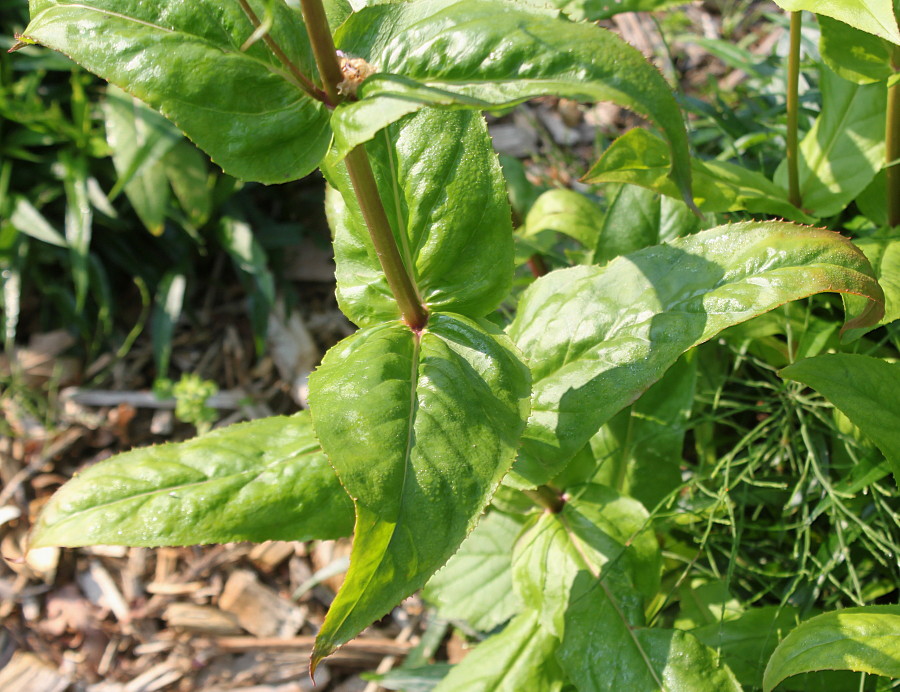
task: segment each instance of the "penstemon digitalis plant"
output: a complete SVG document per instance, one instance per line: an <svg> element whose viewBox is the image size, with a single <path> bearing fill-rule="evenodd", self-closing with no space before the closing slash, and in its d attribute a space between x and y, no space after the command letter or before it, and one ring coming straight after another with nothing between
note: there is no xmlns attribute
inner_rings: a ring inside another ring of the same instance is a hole
<svg viewBox="0 0 900 692"><path fill-rule="evenodd" d="M662 378L684 353L727 328L796 299L824 291L849 295L847 330L862 330L882 318L884 296L864 255L837 233L783 222L749 222L717 227L615 259L551 272L524 291L509 325L494 311L510 294L514 269L511 215L504 182L481 112L549 94L587 101L610 100L649 117L665 141L639 130L626 135L636 165L617 164L612 147L591 175L653 175L653 183L693 207L691 177L697 174L678 105L661 75L624 41L594 25L536 5L495 0L435 0L374 4L302 0L298 8L282 0L214 0L142 2L138 0L30 0L32 20L20 40L57 49L165 114L230 175L270 184L297 179L320 167L329 184L326 206L334 237L338 302L360 330L331 349L310 380L310 412L239 424L181 443L127 452L95 465L62 488L44 510L32 534L31 546L109 543L146 546L354 536L350 570L317 637L310 668L427 582L453 556L487 510L484 527L516 541L509 567L512 587L523 605L492 613L493 626L513 619L444 678L437 690L510 689L647 689L734 690L740 685L715 652L687 631L651 626L652 609L660 591L661 554L644 504L600 483L574 462L600 427ZM531 506L511 527L503 508ZM809 219L785 198L788 218Z"/></svg>

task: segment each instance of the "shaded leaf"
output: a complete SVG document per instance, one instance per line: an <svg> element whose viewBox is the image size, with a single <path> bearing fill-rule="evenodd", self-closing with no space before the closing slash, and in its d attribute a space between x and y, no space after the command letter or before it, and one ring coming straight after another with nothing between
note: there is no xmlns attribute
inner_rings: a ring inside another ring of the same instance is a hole
<svg viewBox="0 0 900 692"><path fill-rule="evenodd" d="M621 257L603 267L578 267L555 271L536 281L523 295L509 332L531 363L534 382L533 407L512 482L522 485L543 483L554 476L614 414L632 402L663 374L683 352L725 329L787 302L824 291L856 293L871 298L863 312L852 317L844 329L872 323L881 317L883 295L864 256L848 240L835 233L778 222L747 222L710 230Z"/></svg>
<svg viewBox="0 0 900 692"><path fill-rule="evenodd" d="M762 677L765 666L779 642L795 627L797 620L796 607L763 606L750 608L737 618L714 623L692 630L691 633L702 643L719 652L725 662L735 674L740 683L751 689L762 688Z"/></svg>
<svg viewBox="0 0 900 692"><path fill-rule="evenodd" d="M518 692L522 690L540 690L544 692L558 692L563 689L564 680L554 656L559 641L542 627L538 617L532 610L519 615L500 633L489 638L481 644L460 663L453 667L448 675L434 688L436 692Z"/></svg>
<svg viewBox="0 0 900 692"><path fill-rule="evenodd" d="M827 354L800 361L783 369L779 373L782 377L804 383L822 394L852 421L870 439L878 446L890 463L896 480L900 485L900 427L896 424L900 417L900 400L897 396L900 386L900 364L887 362L876 358L857 354Z"/></svg>
<svg viewBox="0 0 900 692"><path fill-rule="evenodd" d="M548 4L558 8L573 19L594 21L608 18L623 12L648 12L675 5L684 4L679 0L551 0Z"/></svg>
<svg viewBox="0 0 900 692"><path fill-rule="evenodd" d="M822 93L822 111L799 145L798 171L802 207L818 217L830 217L839 212L867 187L881 167L885 157L884 137L887 90L884 83L858 85L841 78L824 66L820 69L820 86ZM775 182L783 187L787 186L787 166L783 161L775 173Z"/></svg>
<svg viewBox="0 0 900 692"><path fill-rule="evenodd" d="M866 606L845 609L822 614L800 624L781 641L769 661L765 671L763 689L768 692L786 678L801 673L823 670L851 670L896 678L900 677L900 606Z"/></svg>
<svg viewBox="0 0 900 692"><path fill-rule="evenodd" d="M513 252L511 215L502 174L481 114L425 109L390 126L366 146L376 179L401 255L425 304L432 310L480 317L492 311L509 293L513 275ZM328 219L334 232L339 304L343 312L358 325L365 326L400 317L399 309L389 289L344 165L327 165L328 180L337 188L327 194Z"/></svg>
<svg viewBox="0 0 900 692"><path fill-rule="evenodd" d="M187 3L147 2L140 0L88 0L76 4L57 0L30 0L31 22L23 33L29 39L62 52L92 72L125 89L175 122L190 138L228 172L240 178L270 183L296 179L314 170L326 151L331 137L326 106L306 95L293 72L280 63L261 40L242 52L241 47L255 29L237 3L203 0ZM315 74L314 63L301 15L280 2L270 4L275 16L271 32L291 61L306 75ZM263 0L249 2L261 17L265 12Z"/></svg>
<svg viewBox="0 0 900 692"><path fill-rule="evenodd" d="M110 200L123 188L138 216L150 232L156 235L162 234L170 195L166 173L162 161L167 152L181 139L180 133L161 115L111 84L107 89L104 107L107 137L118 178L115 187L110 193Z"/></svg>
<svg viewBox="0 0 900 692"><path fill-rule="evenodd" d="M569 189L554 189L545 192L537 198L528 213L524 226L520 232L523 238L538 246L553 246L557 232L569 236L589 249L595 247L602 229L604 216L598 205L583 195ZM540 240L541 236L546 237L545 241Z"/></svg>
<svg viewBox="0 0 900 692"><path fill-rule="evenodd" d="M624 690L685 691L702 690L706 692L737 691L741 688L731 671L719 662L716 652L699 642L692 634L683 631L644 627L628 618L611 597L612 592L605 584L586 571L581 571L573 584L571 602L566 612L565 633L557 655L564 669L578 688L599 692Z"/></svg>
<svg viewBox="0 0 900 692"><path fill-rule="evenodd" d="M319 439L356 506L356 527L350 569L318 635L312 665L360 631L418 588L454 553L474 525L512 461L528 410L530 376L508 339L493 327L458 315L432 314L420 336L399 321L362 329L333 348L310 378L310 401Z"/></svg>
<svg viewBox="0 0 900 692"><path fill-rule="evenodd" d="M797 221L810 222L814 220L788 202L785 188L773 183L761 174L738 165L719 161L703 161L692 157L690 164L693 174L693 193L696 204L703 212L722 212L744 210L769 216L776 215ZM680 197L679 190L666 175L670 165L669 153L663 141L646 130L634 129L615 140L584 177L584 181L596 183L616 182L642 186L661 194L676 198Z"/></svg>
<svg viewBox="0 0 900 692"><path fill-rule="evenodd" d="M621 583L618 607L633 613L636 619L642 618L642 599L650 600L658 592L662 565L658 544L649 524L649 515L640 503L603 486L593 484L569 489L572 497L558 514L544 513L535 518L521 536L516 546L513 558L513 581L523 603L538 610L543 628L557 636L563 636L563 623L573 583L580 571L587 569L606 578L609 572L615 573L613 580Z"/></svg>
<svg viewBox="0 0 900 692"><path fill-rule="evenodd" d="M522 604L512 586L512 549L523 523L523 518L492 511L477 526L443 568L432 577L424 589L423 597L435 606L443 619L463 620L476 630L489 631L506 621L521 610Z"/></svg>
<svg viewBox="0 0 900 692"><path fill-rule="evenodd" d="M136 449L99 462L65 484L45 506L31 535L31 547L58 545L73 547L100 544L143 546L182 545L244 541L328 539L348 535L352 528L352 505L316 441L307 413L289 417L274 417L229 426L188 441Z"/></svg>
<svg viewBox="0 0 900 692"><path fill-rule="evenodd" d="M681 113L664 78L633 48L613 34L589 23L576 23L545 9L499 0L429 0L424 2L385 4L365 8L348 19L334 37L340 49L365 58L378 72L360 85L358 102L341 104L334 112L335 146L341 157L392 121L427 104L479 109L515 104L537 96L551 94L586 101L610 100L651 118L665 134L671 148L672 176L683 199L690 201L690 173L688 149Z"/></svg>

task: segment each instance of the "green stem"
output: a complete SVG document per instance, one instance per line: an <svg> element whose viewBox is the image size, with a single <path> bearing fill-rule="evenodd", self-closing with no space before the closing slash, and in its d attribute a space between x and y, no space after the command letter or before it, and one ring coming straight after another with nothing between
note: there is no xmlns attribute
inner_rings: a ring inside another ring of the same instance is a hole
<svg viewBox="0 0 900 692"><path fill-rule="evenodd" d="M263 36L263 40L278 60L288 69L291 74L297 81L300 88L308 95L318 100L324 100L324 95L306 75L291 61L267 30ZM248 0L239 0L237 1L255 29L260 28L260 20L247 1Z"/></svg>
<svg viewBox="0 0 900 692"><path fill-rule="evenodd" d="M900 80L888 89L886 124L886 161L888 165L886 170L887 184L888 214L888 222L891 227L900 225ZM892 60L895 75L900 71L900 47L894 46Z"/></svg>
<svg viewBox="0 0 900 692"><path fill-rule="evenodd" d="M799 209L802 203L799 183L798 150L799 76L800 68L801 12L790 12L790 46L788 62L787 101L787 144L788 196L790 202Z"/></svg>
<svg viewBox="0 0 900 692"><path fill-rule="evenodd" d="M543 485L531 490L524 490L523 493L531 499L536 504L555 514L561 513L565 505L565 501L559 492L548 486Z"/></svg>
<svg viewBox="0 0 900 692"><path fill-rule="evenodd" d="M415 331L423 329L427 323L428 313L419 295L408 269L404 264L382 202L371 166L364 148L360 145L345 157L344 162L376 252L389 285L405 322ZM337 87L343 79L335 48L321 0L301 0L301 8L313 51L328 99L335 105L344 100Z"/></svg>

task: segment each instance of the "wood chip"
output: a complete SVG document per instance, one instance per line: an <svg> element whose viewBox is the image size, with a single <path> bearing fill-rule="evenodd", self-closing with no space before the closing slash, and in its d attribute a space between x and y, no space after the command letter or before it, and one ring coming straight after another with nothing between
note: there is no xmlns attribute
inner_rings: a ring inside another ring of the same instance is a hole
<svg viewBox="0 0 900 692"><path fill-rule="evenodd" d="M129 607L108 571L96 560L91 560L88 570L77 573L76 580L82 591L89 600L96 604L109 609L120 623L127 625L131 620L131 612Z"/></svg>
<svg viewBox="0 0 900 692"><path fill-rule="evenodd" d="M6 690L18 692L63 692L69 688L71 681L58 673L56 669L49 666L32 653L17 651L13 655L10 661L0 672L0 690Z"/></svg>
<svg viewBox="0 0 900 692"><path fill-rule="evenodd" d="M212 606L180 602L168 604L163 614L163 618L171 628L197 633L220 636L244 634L236 616Z"/></svg>
<svg viewBox="0 0 900 692"><path fill-rule="evenodd" d="M272 572L283 562L291 557L295 552L295 543L282 541L268 541L257 545L252 549L248 557L260 570L268 574Z"/></svg>
<svg viewBox="0 0 900 692"><path fill-rule="evenodd" d="M235 614L242 627L260 637L290 637L298 632L305 621L305 610L296 606L290 601L278 595L275 591L259 582L254 573L248 570L236 570L229 577L218 603L222 609Z"/></svg>

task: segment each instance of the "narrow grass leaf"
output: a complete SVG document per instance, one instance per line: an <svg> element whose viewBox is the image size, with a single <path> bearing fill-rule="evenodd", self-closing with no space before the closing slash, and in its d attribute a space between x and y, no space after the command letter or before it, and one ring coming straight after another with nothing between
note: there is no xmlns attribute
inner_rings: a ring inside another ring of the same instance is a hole
<svg viewBox="0 0 900 692"><path fill-rule="evenodd" d="M226 427L188 441L135 449L96 463L63 486L44 508L31 535L31 548L54 545L73 547L100 544L143 546L173 546L241 541L328 539L348 535L352 528L352 505L316 441L307 412L290 417L273 417Z"/></svg>
<svg viewBox="0 0 900 692"><path fill-rule="evenodd" d="M900 418L900 399L896 396L900 388L900 364L887 362L878 358L857 354L826 354L800 361L781 370L779 374L785 378L798 381L811 387L823 395L851 420L870 439L878 446L890 463L896 480L900 485L900 428L897 423Z"/></svg>

